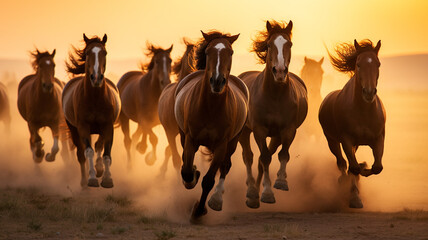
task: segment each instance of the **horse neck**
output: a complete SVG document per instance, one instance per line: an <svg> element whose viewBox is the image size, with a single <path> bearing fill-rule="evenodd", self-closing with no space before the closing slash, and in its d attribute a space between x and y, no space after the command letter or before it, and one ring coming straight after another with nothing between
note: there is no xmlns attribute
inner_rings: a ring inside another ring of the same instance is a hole
<svg viewBox="0 0 428 240"><path fill-rule="evenodd" d="M149 81L146 81L143 79L142 78L139 84L139 85L141 92L144 92L145 89L149 89L149 91L153 92L155 96L160 96L162 90L160 84L159 80L156 74L154 69L152 69L148 72L147 72L146 76L143 76L144 79L144 77Z"/></svg>

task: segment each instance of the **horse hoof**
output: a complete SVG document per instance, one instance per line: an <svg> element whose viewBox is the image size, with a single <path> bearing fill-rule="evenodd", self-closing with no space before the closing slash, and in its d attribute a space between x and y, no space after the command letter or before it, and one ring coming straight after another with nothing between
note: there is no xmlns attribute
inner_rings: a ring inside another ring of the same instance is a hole
<svg viewBox="0 0 428 240"><path fill-rule="evenodd" d="M96 160L97 164L95 165L96 173L96 177L98 178L102 176L104 172L104 170L102 162L102 158L99 158Z"/></svg>
<svg viewBox="0 0 428 240"><path fill-rule="evenodd" d="M248 187L246 197L249 198L254 199L258 199L259 197L259 193L257 189L253 186L249 186L251 187Z"/></svg>
<svg viewBox="0 0 428 240"><path fill-rule="evenodd" d="M288 185L287 180L283 179L276 179L274 186L274 188L285 191L289 191L289 189Z"/></svg>
<svg viewBox="0 0 428 240"><path fill-rule="evenodd" d="M154 156L153 152L151 152L145 156L145 161L148 166L152 166L155 163L156 159Z"/></svg>
<svg viewBox="0 0 428 240"><path fill-rule="evenodd" d="M247 207L251 208L256 209L260 207L260 202L258 198L247 198L246 203Z"/></svg>
<svg viewBox="0 0 428 240"><path fill-rule="evenodd" d="M214 195L213 195L208 202L208 206L213 210L217 211L221 211L222 209L222 204L223 202L221 198L214 197Z"/></svg>
<svg viewBox="0 0 428 240"><path fill-rule="evenodd" d="M363 205L361 199L358 197L355 197L351 198L351 199L349 203L349 208L354 208L359 209L363 208Z"/></svg>
<svg viewBox="0 0 428 240"><path fill-rule="evenodd" d="M95 178L91 178L88 180L88 184L86 184L90 187L99 187L98 180Z"/></svg>
<svg viewBox="0 0 428 240"><path fill-rule="evenodd" d="M276 202L275 198L273 193L262 193L261 200L262 202L272 204Z"/></svg>
<svg viewBox="0 0 428 240"><path fill-rule="evenodd" d="M113 182L112 178L104 178L101 183L101 186L104 188L113 188Z"/></svg>
<svg viewBox="0 0 428 240"><path fill-rule="evenodd" d="M38 158L42 158L42 160L45 154L44 150L42 149L37 149L35 153L35 156Z"/></svg>
<svg viewBox="0 0 428 240"><path fill-rule="evenodd" d="M46 153L45 159L47 162L51 162L55 161L55 155L51 154L52 153L48 153L47 155Z"/></svg>
<svg viewBox="0 0 428 240"><path fill-rule="evenodd" d="M199 205L201 204L199 203L201 202L197 201L194 206L192 212L192 219L193 221L197 220L201 217L207 214L207 209L204 205L202 209L201 209Z"/></svg>
<svg viewBox="0 0 428 240"><path fill-rule="evenodd" d="M349 168L349 172L350 172L355 175L359 175L361 173L361 169L360 165L356 165L358 166L350 166Z"/></svg>
<svg viewBox="0 0 428 240"><path fill-rule="evenodd" d="M34 156L33 159L35 163L41 163L43 161L43 157L38 157Z"/></svg>
<svg viewBox="0 0 428 240"><path fill-rule="evenodd" d="M136 147L137 151L141 154L144 154L147 148L147 146L145 146L140 142L138 143L137 143Z"/></svg>
<svg viewBox="0 0 428 240"><path fill-rule="evenodd" d="M186 189L193 189L196 185L198 182L198 180L200 176L200 171L196 170L194 170L194 174L193 181L191 182L187 182L183 180L183 183Z"/></svg>

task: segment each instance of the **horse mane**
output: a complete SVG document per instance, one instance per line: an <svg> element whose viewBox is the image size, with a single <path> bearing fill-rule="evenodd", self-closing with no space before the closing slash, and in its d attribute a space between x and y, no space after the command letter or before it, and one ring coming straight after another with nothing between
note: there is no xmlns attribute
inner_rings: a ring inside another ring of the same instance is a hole
<svg viewBox="0 0 428 240"><path fill-rule="evenodd" d="M93 43L99 43L103 45L105 44L102 41L99 37L95 36L95 37L89 39L86 43L85 47L80 49L76 48L77 47L72 46L73 51L69 54L69 62L66 62L66 70L67 72L72 74L73 75L84 74L85 72L85 65L86 53L85 55L88 46Z"/></svg>
<svg viewBox="0 0 428 240"><path fill-rule="evenodd" d="M195 61L194 52L195 44L193 43L189 40L185 38L183 38L183 42L184 42L186 46L186 50L184 54L179 59L175 61L172 67L172 72L176 75L178 75L180 72L182 65L182 63L183 57L187 56L187 59L188 63L192 70L196 69L195 68Z"/></svg>
<svg viewBox="0 0 428 240"><path fill-rule="evenodd" d="M350 73L352 76L355 72L356 61L359 54L369 51L375 51L375 47L369 39L365 39L359 42L360 48L358 51L353 44L347 43L342 43L337 45L334 50L337 56L332 55L327 49L331 63L335 69L341 72Z"/></svg>
<svg viewBox="0 0 428 240"><path fill-rule="evenodd" d="M149 63L140 63L140 67L143 73L147 72L153 69L154 65L154 56L159 53L167 51L167 49L164 49L160 47L154 45L148 42L146 42L147 50L145 54L147 57L151 57L151 59Z"/></svg>
<svg viewBox="0 0 428 240"><path fill-rule="evenodd" d="M291 40L292 34L292 32L287 30L286 28L288 24L284 22L280 22L272 20L269 21L272 27L272 29L269 33L266 29L262 31L259 31L256 36L253 40L253 44L251 50L253 53L254 51L259 60L259 63L264 64L266 63L267 54L268 46L268 42L271 36L275 34L284 34L288 35Z"/></svg>
<svg viewBox="0 0 428 240"><path fill-rule="evenodd" d="M40 51L36 48L34 51L30 51L30 55L32 59L31 62L32 67L34 71L37 71L38 65L40 60L45 57L50 57L51 55L48 51L42 52L38 52Z"/></svg>
<svg viewBox="0 0 428 240"><path fill-rule="evenodd" d="M196 65L196 69L199 70L204 70L206 67L206 53L205 51L209 44L209 43L215 39L224 38L228 38L232 36L229 34L225 34L215 30L214 30L207 33L206 34L206 40L204 37L200 39L197 45L197 49L195 53Z"/></svg>

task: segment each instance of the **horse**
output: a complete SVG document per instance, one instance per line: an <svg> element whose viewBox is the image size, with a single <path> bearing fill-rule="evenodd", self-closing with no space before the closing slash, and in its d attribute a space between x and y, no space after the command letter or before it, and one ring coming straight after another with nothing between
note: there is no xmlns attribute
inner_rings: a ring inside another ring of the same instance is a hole
<svg viewBox="0 0 428 240"><path fill-rule="evenodd" d="M51 53L47 52L41 52L37 49L30 53L32 60L32 66L35 74L28 75L21 80L18 87L18 97L17 102L19 113L27 122L30 133L30 146L33 156L33 160L37 163L41 163L44 156L46 161L51 162L55 160L56 155L59 151L58 141L61 140L62 151L62 156L68 156L68 147L67 139L61 136L68 134L61 128L65 121L61 105L61 95L64 85L64 83L55 77L55 65L54 58L56 50ZM44 142L39 134L39 130L44 127L50 127L54 141L50 153L45 154L44 149Z"/></svg>
<svg viewBox="0 0 428 240"><path fill-rule="evenodd" d="M260 204L259 199L259 185L264 174L261 201L265 203L275 203L275 198L271 186L271 182L269 174L269 166L271 162L272 156L281 144L282 148L278 154L280 165L274 187L281 190L288 191L286 167L290 157L289 148L295 136L297 128L303 123L307 113L307 92L304 82L296 75L289 71L292 44L291 40L293 21L286 24L274 21L266 21L266 31L261 31L254 41L252 50L258 56L260 63L267 64L263 72L255 71L244 72L238 76L248 87L250 95L248 119L240 137L239 141L243 149L243 157L247 172L247 196L246 205L251 208L258 208ZM260 152L257 183L252 174L253 155L250 144L250 135L252 131ZM268 148L266 141L266 137L272 137Z"/></svg>
<svg viewBox="0 0 428 240"><path fill-rule="evenodd" d="M186 50L182 57L174 63L172 70L177 77L177 82L172 83L165 87L160 96L158 106L158 111L159 119L165 131L168 141L168 145L165 150L165 159L161 167L161 174L165 174L169 157L172 156L173 165L175 169L179 170L181 163L181 159L177 149L176 141L176 137L179 133L179 129L176 121L174 113L175 93L178 83L185 77L189 74L195 71L194 60L194 44L184 39L184 42L186 46Z"/></svg>
<svg viewBox="0 0 428 240"><path fill-rule="evenodd" d="M322 135L321 129L319 129L318 120L318 113L319 107L322 101L321 92L321 88L323 76L324 72L322 66L324 58L323 56L319 61L309 58L308 59L305 55L304 60L305 63L301 70L300 76L306 84L308 93L308 114L305 123L302 127L309 135L313 135L313 134L317 137Z"/></svg>
<svg viewBox="0 0 428 240"><path fill-rule="evenodd" d="M5 131L6 134L10 134L11 115L10 112L10 103L7 91L7 87L1 82L0 83L0 121L2 121L4 125Z"/></svg>
<svg viewBox="0 0 428 240"><path fill-rule="evenodd" d="M179 82L175 94L174 114L178 125L183 149L181 174L184 186L188 189L194 188L200 176L200 171L193 165L195 153L201 145L205 146L212 154L210 166L202 181L202 193L200 199L194 206L191 219L196 220L207 213L205 205L208 195L215 183L215 175L220 169L220 178L214 194L210 198L208 205L214 210L218 211L222 210L222 195L224 191L224 182L231 166L231 156L235 151L240 134L247 118L248 90L244 83L237 77L230 74L233 50L232 45L240 35L221 34L218 30L207 33L201 31L203 36L198 45L196 52L196 67L198 71L192 73Z"/></svg>
<svg viewBox="0 0 428 240"><path fill-rule="evenodd" d="M170 83L171 61L170 54L174 45L167 49L163 49L147 43L148 51L147 56L151 57L151 61L147 64L142 66L143 71L131 71L124 74L120 79L117 85L119 90L122 103L122 109L120 115L119 120L124 136L124 142L127 153L128 163L128 169L132 169L131 151L131 144L136 142L142 134L142 139L137 145L137 150L143 155L147 148L147 135L149 135L149 139L152 146L152 151L145 158L146 165L153 165L156 160L156 150L158 139L152 129L160 123L157 112L159 98L163 89ZM129 120L135 121L138 125L136 132L133 135L131 141L129 127Z"/></svg>
<svg viewBox="0 0 428 240"><path fill-rule="evenodd" d="M77 157L80 164L81 172L81 186L99 187L98 181L96 177L102 177L101 186L105 188L113 188L113 181L111 177L110 167L112 162L111 153L114 131L114 125L118 118L121 108L121 104L119 94L115 84L104 76L107 52L105 46L107 39L106 33L101 40L99 37L88 38L84 33L83 37L85 44L85 48L79 49L73 47L74 53L69 53L69 62L66 62L67 72L73 75L81 75L75 77L68 82L64 88L62 97L63 103L63 109L67 124L70 130L72 139L74 144L77 148ZM91 145L91 134L98 134L99 138L95 144L95 150L97 154L96 165L94 169L94 151ZM89 165L89 181L87 177L86 167L85 163L87 158ZM101 153L104 148L103 156L101 159Z"/></svg>
<svg viewBox="0 0 428 240"><path fill-rule="evenodd" d="M336 47L337 57L329 54L331 62L334 68L341 72L350 73L351 77L344 87L340 90L335 91L326 96L320 107L319 114L319 121L321 125L330 150L336 158L338 167L341 172L342 179L346 176L347 164L342 155L341 145L349 163L348 175L351 179L351 195L349 207L354 208L362 208L363 206L358 193L358 186L359 174L366 177L374 174L378 174L383 170L382 159L384 148L386 114L383 104L377 94L377 87L380 63L378 53L381 46L380 39L374 47L370 40L364 40L358 43L355 39L353 45L344 43ZM367 169L365 164L358 164L355 154L360 145L367 145L373 150L374 162L371 169Z"/></svg>

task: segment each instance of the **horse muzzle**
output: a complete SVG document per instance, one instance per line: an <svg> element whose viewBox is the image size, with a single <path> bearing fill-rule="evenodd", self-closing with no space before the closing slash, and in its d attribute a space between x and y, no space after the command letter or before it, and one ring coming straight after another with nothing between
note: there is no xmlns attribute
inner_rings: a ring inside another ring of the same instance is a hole
<svg viewBox="0 0 428 240"><path fill-rule="evenodd" d="M223 92L224 89L227 81L225 80L227 79L222 76L220 76L216 78L211 77L210 80L210 84L212 93L219 94L222 92Z"/></svg>
<svg viewBox="0 0 428 240"><path fill-rule="evenodd" d="M362 94L363 100L367 102L368 103L369 103L373 102L377 93L377 89L375 88L371 89L363 88L362 90Z"/></svg>
<svg viewBox="0 0 428 240"><path fill-rule="evenodd" d="M42 86L43 92L47 93L51 93L53 90L53 84L51 83L42 83Z"/></svg>
<svg viewBox="0 0 428 240"><path fill-rule="evenodd" d="M273 67L272 70L273 75L276 82L281 83L286 83L288 78L288 67L283 68L279 68Z"/></svg>
<svg viewBox="0 0 428 240"><path fill-rule="evenodd" d="M98 76L93 75L95 74L91 74L90 77L92 87L101 87L103 83L104 77L103 73Z"/></svg>

